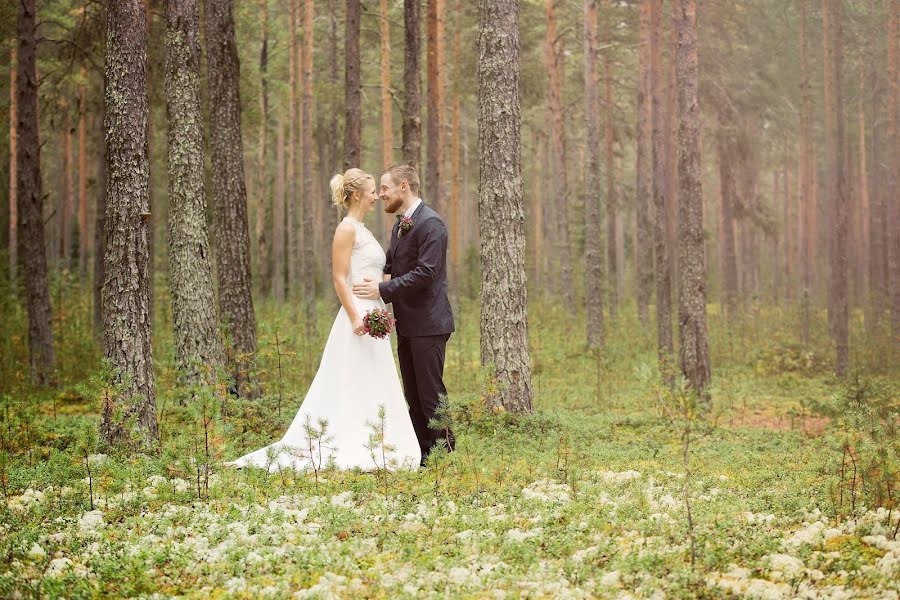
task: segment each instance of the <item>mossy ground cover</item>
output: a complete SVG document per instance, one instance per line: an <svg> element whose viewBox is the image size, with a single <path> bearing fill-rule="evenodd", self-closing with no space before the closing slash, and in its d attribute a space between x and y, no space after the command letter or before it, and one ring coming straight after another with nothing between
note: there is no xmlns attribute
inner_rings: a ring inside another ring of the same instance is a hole
<svg viewBox="0 0 900 600"><path fill-rule="evenodd" d="M816 315L811 342L797 343L796 310L752 306L731 326L711 307L710 325L714 376L711 412L698 422L690 447L687 492L681 435L663 415L654 371L654 326L637 322L629 308L609 327L606 351L592 354L583 346L582 318L546 301L534 301L530 315L536 414L520 418L489 407L490 373L479 368L478 304L463 300L457 311L459 330L448 346L446 374L458 451L438 456L418 472L369 471L304 473L225 469L221 462L277 439L291 420L313 373L336 307L322 302L316 334L300 335L294 308L259 305L261 400L238 400L218 390L184 390L175 383L164 286L158 286L154 352L162 448L158 457L109 452L95 446L98 408L104 393L98 348L91 338L88 295L59 283L53 289L61 390L34 390L25 383L24 315L8 294L2 299L11 318L3 325L2 500L0 507L0 597L375 598L633 597L896 598L900 589L900 513L889 476L896 465L897 350L885 332L868 332L854 319L854 380L834 381L824 313ZM692 509L692 527L686 517L686 493Z"/></svg>

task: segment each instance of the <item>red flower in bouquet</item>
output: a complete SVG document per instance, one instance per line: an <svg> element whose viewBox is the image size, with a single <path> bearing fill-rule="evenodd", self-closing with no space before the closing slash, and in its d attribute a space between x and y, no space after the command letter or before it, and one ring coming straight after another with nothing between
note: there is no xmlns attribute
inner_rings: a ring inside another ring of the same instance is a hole
<svg viewBox="0 0 900 600"><path fill-rule="evenodd" d="M398 237L404 237L402 236L411 230L414 224L414 221L412 217L404 216L399 217Z"/></svg>
<svg viewBox="0 0 900 600"><path fill-rule="evenodd" d="M382 339L388 336L393 330L395 322L388 311L384 309L376 308L367 312L363 318L363 322L365 333L374 338L378 339Z"/></svg>

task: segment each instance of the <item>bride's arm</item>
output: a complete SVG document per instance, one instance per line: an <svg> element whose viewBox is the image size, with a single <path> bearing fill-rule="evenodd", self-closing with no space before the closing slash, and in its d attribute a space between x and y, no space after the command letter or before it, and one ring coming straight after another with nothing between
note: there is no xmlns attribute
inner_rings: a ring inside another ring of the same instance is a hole
<svg viewBox="0 0 900 600"><path fill-rule="evenodd" d="M356 308L351 289L347 282L351 256L356 234L355 226L347 222L343 222L338 225L334 235L332 253L332 264L333 284L338 297L350 319L354 333L360 333L363 326L361 316Z"/></svg>

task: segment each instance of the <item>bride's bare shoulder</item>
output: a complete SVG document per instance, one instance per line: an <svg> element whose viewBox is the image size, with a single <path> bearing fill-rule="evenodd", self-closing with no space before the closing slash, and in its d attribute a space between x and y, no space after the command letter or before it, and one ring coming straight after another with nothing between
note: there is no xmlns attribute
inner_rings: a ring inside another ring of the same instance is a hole
<svg viewBox="0 0 900 600"><path fill-rule="evenodd" d="M346 220L339 222L335 230L334 237L334 242L354 240L356 236L356 227L350 222Z"/></svg>

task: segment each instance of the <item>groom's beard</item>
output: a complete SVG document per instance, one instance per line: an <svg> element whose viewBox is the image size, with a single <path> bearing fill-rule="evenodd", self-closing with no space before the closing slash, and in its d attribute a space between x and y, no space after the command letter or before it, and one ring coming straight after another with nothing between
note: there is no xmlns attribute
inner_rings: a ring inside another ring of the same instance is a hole
<svg viewBox="0 0 900 600"><path fill-rule="evenodd" d="M401 205L402 201L395 199L384 198L384 212L391 214L395 214Z"/></svg>

